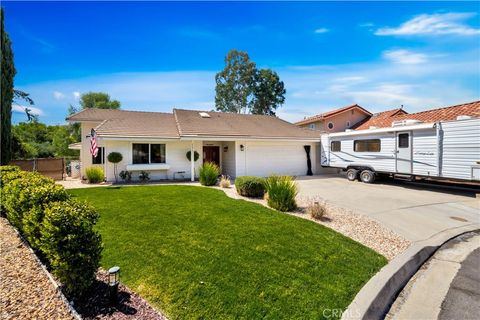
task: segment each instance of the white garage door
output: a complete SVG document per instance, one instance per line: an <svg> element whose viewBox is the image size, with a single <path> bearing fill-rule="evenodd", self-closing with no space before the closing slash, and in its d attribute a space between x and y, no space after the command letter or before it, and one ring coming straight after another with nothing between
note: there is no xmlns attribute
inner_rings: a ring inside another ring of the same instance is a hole
<svg viewBox="0 0 480 320"><path fill-rule="evenodd" d="M263 176L267 176L271 174L303 176L307 174L307 160L304 148L305 143L278 143L276 144L255 142L247 144L247 175ZM313 147L310 153L312 158L312 165L315 163L313 158L315 151Z"/></svg>

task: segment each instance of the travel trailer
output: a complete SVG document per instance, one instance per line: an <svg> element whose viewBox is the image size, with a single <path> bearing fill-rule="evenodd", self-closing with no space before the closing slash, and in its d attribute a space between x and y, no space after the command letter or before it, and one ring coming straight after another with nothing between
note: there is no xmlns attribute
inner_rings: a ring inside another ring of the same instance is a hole
<svg viewBox="0 0 480 320"><path fill-rule="evenodd" d="M469 116L458 116L456 120L431 122L424 122L414 119L406 119L392 122L391 127L373 128L326 134L321 136L321 165L325 167L341 168L347 172L347 178L352 181L358 178L364 183L373 183L377 175L389 175L397 178L412 179L416 177L430 177L430 178L480 182L480 119Z"/></svg>

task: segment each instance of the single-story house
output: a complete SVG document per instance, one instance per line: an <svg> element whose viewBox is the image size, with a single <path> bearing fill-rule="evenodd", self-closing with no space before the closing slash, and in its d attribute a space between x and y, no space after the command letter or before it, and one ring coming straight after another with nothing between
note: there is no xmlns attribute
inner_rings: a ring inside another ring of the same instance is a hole
<svg viewBox="0 0 480 320"><path fill-rule="evenodd" d="M134 180L142 170L149 172L151 180L187 178L193 180L198 176L200 166L205 162L215 162L220 168L222 174L234 177L247 175L264 176L274 173L282 175L306 175L308 170L307 159L307 149L309 154L312 173L316 174L321 170L320 161L320 136L318 132L302 128L273 116L200 111L174 109L172 113L128 111L124 110L100 109L84 109L68 117L67 121L81 123L81 147L80 158L82 165L80 176L84 177L86 168L93 166L103 166L107 181L114 181L114 165L105 160L110 152L120 152L124 158L117 166L117 171L131 171ZM90 153L90 134L92 127L96 132L99 151L95 159ZM188 151L192 153L198 152L199 156L197 161L187 159Z"/></svg>

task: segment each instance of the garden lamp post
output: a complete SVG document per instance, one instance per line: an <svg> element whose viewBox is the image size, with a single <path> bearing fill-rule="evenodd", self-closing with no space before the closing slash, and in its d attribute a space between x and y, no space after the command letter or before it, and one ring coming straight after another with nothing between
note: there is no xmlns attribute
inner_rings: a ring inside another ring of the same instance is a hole
<svg viewBox="0 0 480 320"><path fill-rule="evenodd" d="M110 295L110 301L112 305L116 305L118 301L118 291L120 272L120 267L116 266L114 266L108 270L108 279Z"/></svg>

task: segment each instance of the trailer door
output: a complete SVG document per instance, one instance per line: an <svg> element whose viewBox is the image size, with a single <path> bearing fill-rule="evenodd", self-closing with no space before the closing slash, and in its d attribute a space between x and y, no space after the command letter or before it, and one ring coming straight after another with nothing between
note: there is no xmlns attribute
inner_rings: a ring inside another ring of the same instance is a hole
<svg viewBox="0 0 480 320"><path fill-rule="evenodd" d="M397 132L396 139L397 144L396 157L396 167L398 173L405 173L412 174L412 135L410 130L406 132Z"/></svg>

